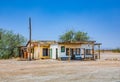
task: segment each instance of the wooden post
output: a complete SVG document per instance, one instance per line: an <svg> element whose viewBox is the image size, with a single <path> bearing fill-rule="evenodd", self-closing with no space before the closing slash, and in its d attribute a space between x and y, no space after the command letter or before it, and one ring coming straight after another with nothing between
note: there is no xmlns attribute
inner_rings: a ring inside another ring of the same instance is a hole
<svg viewBox="0 0 120 82"><path fill-rule="evenodd" d="M95 59L94 50L94 42L92 45L92 49L93 59Z"/></svg>
<svg viewBox="0 0 120 82"><path fill-rule="evenodd" d="M84 58L85 60L86 51L85 53L85 48L83 49L84 51Z"/></svg>
<svg viewBox="0 0 120 82"><path fill-rule="evenodd" d="M69 49L69 59L68 59L70 63L70 58L71 60L70 55L71 55L70 48Z"/></svg>
<svg viewBox="0 0 120 82"><path fill-rule="evenodd" d="M98 54L99 52L99 60L100 58L100 45L98 45L99 50Z"/></svg>

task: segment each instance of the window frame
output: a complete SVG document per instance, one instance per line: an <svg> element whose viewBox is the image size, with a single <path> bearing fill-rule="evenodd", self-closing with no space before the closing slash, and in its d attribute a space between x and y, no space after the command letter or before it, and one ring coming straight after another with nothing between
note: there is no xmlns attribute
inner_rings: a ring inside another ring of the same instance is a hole
<svg viewBox="0 0 120 82"><path fill-rule="evenodd" d="M48 52L48 48L43 48L43 56L49 56Z"/></svg>
<svg viewBox="0 0 120 82"><path fill-rule="evenodd" d="M80 55L80 51L81 53L80 49L81 48L76 48L76 55Z"/></svg>
<svg viewBox="0 0 120 82"><path fill-rule="evenodd" d="M92 53L91 54L91 49L86 49L85 52L86 50L86 55L91 55Z"/></svg>
<svg viewBox="0 0 120 82"><path fill-rule="evenodd" d="M61 52L65 52L65 46L61 46Z"/></svg>

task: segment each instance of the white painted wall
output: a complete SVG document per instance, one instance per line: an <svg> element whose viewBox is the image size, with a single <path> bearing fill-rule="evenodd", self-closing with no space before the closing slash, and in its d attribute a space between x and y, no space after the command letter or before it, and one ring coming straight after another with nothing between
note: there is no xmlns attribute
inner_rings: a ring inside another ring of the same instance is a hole
<svg viewBox="0 0 120 82"><path fill-rule="evenodd" d="M66 55L66 46L64 45L58 45L58 50L59 48L58 55L60 57L69 57L67 56ZM65 52L61 52L61 46L65 46Z"/></svg>
<svg viewBox="0 0 120 82"><path fill-rule="evenodd" d="M51 44L50 47L51 50L52 48L52 59L56 59L56 48L58 48L58 44ZM59 48L58 51L59 53ZM58 55L59 55L59 54L58 53Z"/></svg>
<svg viewBox="0 0 120 82"><path fill-rule="evenodd" d="M92 44L87 45L89 44L82 44L80 45L58 45L59 53L59 57L69 57L67 56L66 55L66 48L79 48L92 49ZM65 52L61 52L61 46L65 46ZM80 55L76 55L76 57L81 57L82 52L83 53L84 53L82 49L81 51L81 53Z"/></svg>
<svg viewBox="0 0 120 82"><path fill-rule="evenodd" d="M79 48L92 49L92 45L90 43L88 46L88 44L74 45L65 45L55 44L51 44L50 47L51 50L52 48L52 59L56 59L56 48L58 48L58 57L68 57L70 56L66 56L66 48ZM61 46L65 46L65 52L61 52ZM76 55L76 57L81 57L82 52L82 50L80 55Z"/></svg>
<svg viewBox="0 0 120 82"><path fill-rule="evenodd" d="M87 45L89 44L81 44L81 47L79 48L91 49L92 49L92 44ZM84 54L84 50L81 50L81 54Z"/></svg>
<svg viewBox="0 0 120 82"><path fill-rule="evenodd" d="M81 44L80 48L91 49L92 49L92 45L91 44L87 45L89 44Z"/></svg>

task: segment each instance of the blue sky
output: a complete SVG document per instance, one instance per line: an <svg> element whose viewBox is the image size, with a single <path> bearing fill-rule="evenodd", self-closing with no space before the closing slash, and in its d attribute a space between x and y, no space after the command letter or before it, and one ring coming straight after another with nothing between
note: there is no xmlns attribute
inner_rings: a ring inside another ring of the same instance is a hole
<svg viewBox="0 0 120 82"><path fill-rule="evenodd" d="M32 39L35 40L58 40L59 36L69 29L73 29L76 31L80 30L81 31L87 32L89 36L90 36L92 40L96 40L98 42L102 43L102 48L113 48L120 47L120 40L119 36L120 32L120 0L0 0L0 28L3 28L8 30L12 30L16 33L19 33L28 38L28 18L31 17L32 19Z"/></svg>

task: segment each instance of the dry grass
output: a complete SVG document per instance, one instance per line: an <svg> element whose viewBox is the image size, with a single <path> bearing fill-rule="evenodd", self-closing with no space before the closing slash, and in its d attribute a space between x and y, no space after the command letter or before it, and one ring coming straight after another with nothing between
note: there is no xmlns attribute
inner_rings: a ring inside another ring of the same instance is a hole
<svg viewBox="0 0 120 82"><path fill-rule="evenodd" d="M45 60L27 61L16 61L15 59L9 60L0 60L0 82L120 82L120 54L106 53L102 53L101 58L100 60L92 61L69 61L71 62L65 61L49 60ZM110 60L113 58L117 58L117 60Z"/></svg>

